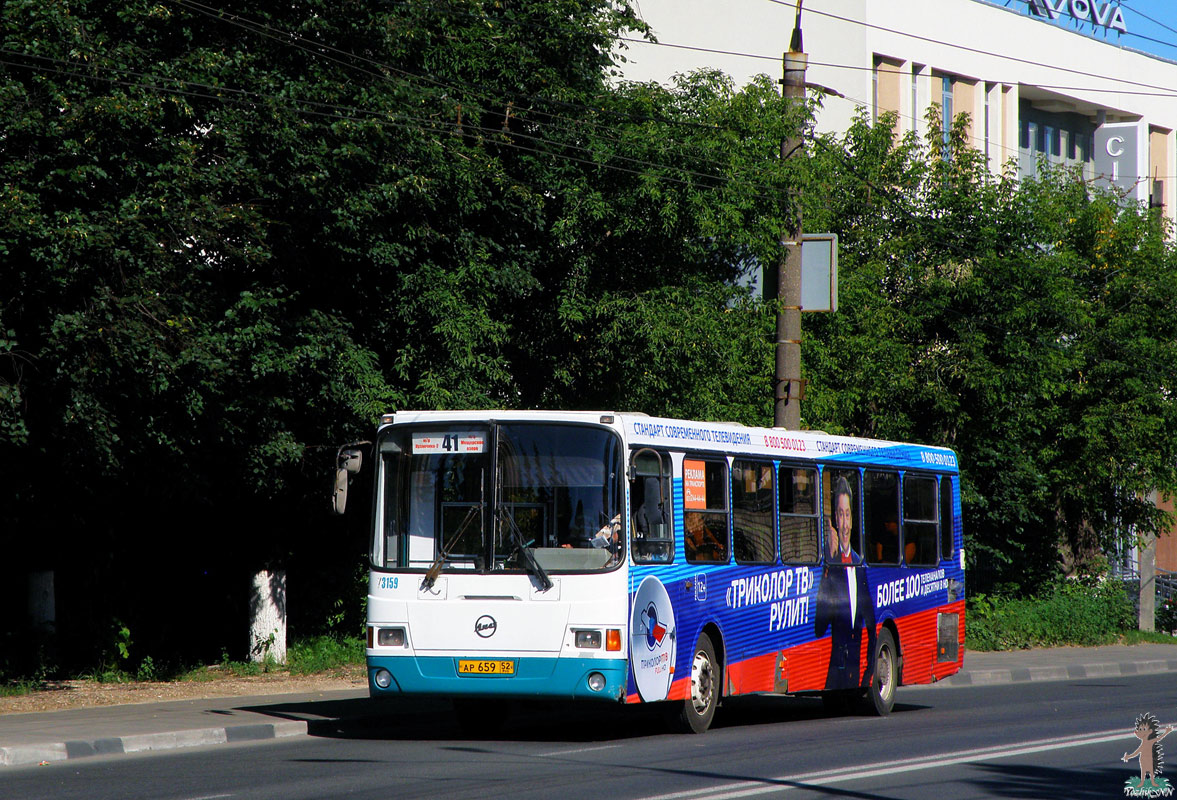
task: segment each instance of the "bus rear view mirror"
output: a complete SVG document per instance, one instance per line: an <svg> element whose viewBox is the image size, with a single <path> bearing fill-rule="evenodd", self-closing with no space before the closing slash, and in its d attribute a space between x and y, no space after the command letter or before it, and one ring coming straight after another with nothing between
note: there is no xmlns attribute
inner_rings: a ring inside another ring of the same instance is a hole
<svg viewBox="0 0 1177 800"><path fill-rule="evenodd" d="M357 449L342 449L337 458L337 464L338 468L348 473L356 474L361 471L362 463L362 451Z"/></svg>
<svg viewBox="0 0 1177 800"><path fill-rule="evenodd" d="M337 453L337 467L332 498L332 507L335 514L340 515L345 514L349 475L358 473L362 466L362 450L351 448L345 445Z"/></svg>

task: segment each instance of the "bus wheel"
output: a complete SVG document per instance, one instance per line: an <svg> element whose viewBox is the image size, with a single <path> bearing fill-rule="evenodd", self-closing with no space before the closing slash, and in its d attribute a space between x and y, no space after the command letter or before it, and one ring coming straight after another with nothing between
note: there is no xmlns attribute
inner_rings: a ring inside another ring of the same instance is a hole
<svg viewBox="0 0 1177 800"><path fill-rule="evenodd" d="M682 703L677 725L683 732L702 733L708 729L713 719L718 702L720 689L720 667L716 658L714 646L708 633L702 633L695 647L691 665L690 686L690 696Z"/></svg>
<svg viewBox="0 0 1177 800"><path fill-rule="evenodd" d="M869 691L870 705L877 716L886 716L891 712L894 706L898 675L897 651L893 635L888 629L884 628L880 632L876 646L874 674Z"/></svg>

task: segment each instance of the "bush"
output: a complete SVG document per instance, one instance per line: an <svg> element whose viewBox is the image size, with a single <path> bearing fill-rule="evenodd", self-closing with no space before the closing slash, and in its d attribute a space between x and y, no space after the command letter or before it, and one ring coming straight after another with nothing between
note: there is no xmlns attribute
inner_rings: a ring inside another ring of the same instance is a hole
<svg viewBox="0 0 1177 800"><path fill-rule="evenodd" d="M1002 650L1067 645L1090 646L1117 642L1122 633L1135 627L1133 607L1123 584L1117 581L1089 582L1068 580L1059 583L1037 597L1018 599L977 595L968 601L966 644L971 650Z"/></svg>
<svg viewBox="0 0 1177 800"><path fill-rule="evenodd" d="M1157 604L1154 618L1156 631L1173 634L1177 635L1177 598L1167 598Z"/></svg>
<svg viewBox="0 0 1177 800"><path fill-rule="evenodd" d="M291 674L305 674L319 672L351 664L363 664L365 660L365 647L362 639L324 635L293 643L288 649L287 656L288 668Z"/></svg>

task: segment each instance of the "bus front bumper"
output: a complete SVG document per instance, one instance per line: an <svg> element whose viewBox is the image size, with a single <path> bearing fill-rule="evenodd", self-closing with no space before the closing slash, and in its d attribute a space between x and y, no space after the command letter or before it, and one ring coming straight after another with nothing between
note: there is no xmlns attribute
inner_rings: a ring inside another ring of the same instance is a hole
<svg viewBox="0 0 1177 800"><path fill-rule="evenodd" d="M603 659L520 657L502 659L513 663L513 674L458 674L459 658L446 656L367 656L369 692L371 697L388 697L400 695L423 695L573 699L592 699L619 702L625 699L627 672L626 659Z"/></svg>

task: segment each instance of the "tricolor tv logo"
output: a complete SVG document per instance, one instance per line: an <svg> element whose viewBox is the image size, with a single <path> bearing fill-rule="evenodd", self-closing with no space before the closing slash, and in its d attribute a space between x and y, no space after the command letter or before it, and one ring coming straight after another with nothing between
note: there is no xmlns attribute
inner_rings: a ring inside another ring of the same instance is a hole
<svg viewBox="0 0 1177 800"><path fill-rule="evenodd" d="M661 644L667 632L667 627L658 621L657 607L652 601L641 613L641 618L645 635L647 648L652 650Z"/></svg>

